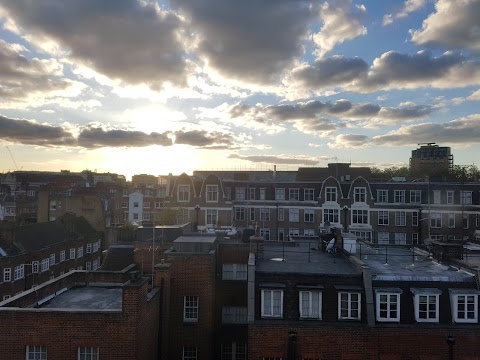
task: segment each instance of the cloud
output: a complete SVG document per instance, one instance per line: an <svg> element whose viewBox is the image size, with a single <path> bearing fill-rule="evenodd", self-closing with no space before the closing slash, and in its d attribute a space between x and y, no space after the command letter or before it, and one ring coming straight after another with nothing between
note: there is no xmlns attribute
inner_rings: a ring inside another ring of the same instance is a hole
<svg viewBox="0 0 480 360"><path fill-rule="evenodd" d="M479 29L480 7L480 2L477 0L438 0L435 6L436 11L423 21L422 28L418 30L411 30L412 40L417 45L455 49L468 48L478 52L480 51L480 33Z"/></svg>
<svg viewBox="0 0 480 360"><path fill-rule="evenodd" d="M470 95L467 99L473 101L479 101L480 99L480 90L478 90L476 91Z"/></svg>
<svg viewBox="0 0 480 360"><path fill-rule="evenodd" d="M206 63L210 69L219 73L226 77L258 84L268 84L274 82L281 73L293 63L294 59L303 54L302 42L307 36L309 23L314 20L316 16L308 1L301 0L297 1L285 0L267 1L247 0L241 1L205 0L171 0L171 7L186 15L190 25L197 35L196 52Z"/></svg>
<svg viewBox="0 0 480 360"><path fill-rule="evenodd" d="M57 146L68 145L74 142L75 140L72 135L61 127L40 124L33 121L12 119L0 115L0 140L8 142L26 144L24 145L45 146Z"/></svg>
<svg viewBox="0 0 480 360"><path fill-rule="evenodd" d="M184 144L193 146L198 147L205 147L222 145L223 146L230 146L234 145L234 140L233 135L219 132L209 132L197 130L191 130L189 131L179 131L175 132L175 144Z"/></svg>
<svg viewBox="0 0 480 360"><path fill-rule="evenodd" d="M19 47L14 44L10 44L0 39L0 99L4 100L13 101L26 100L30 97L37 95L48 96L60 90L65 90L71 86L71 82L63 77L61 65L53 59L48 60L35 58L29 59L18 53Z"/></svg>
<svg viewBox="0 0 480 360"><path fill-rule="evenodd" d="M372 66L369 71L367 77L360 78L347 88L364 93L382 90L405 88L432 87L437 88L462 87L480 83L480 61L467 58L459 54L447 52L440 56L434 58L430 53L423 51L419 52L413 55L401 54L394 51L390 51L375 59Z"/></svg>
<svg viewBox="0 0 480 360"><path fill-rule="evenodd" d="M406 17L411 13L420 9L424 7L426 3L426 0L406 0L402 7L397 13L393 14L386 14L383 19L383 26L392 24L395 20Z"/></svg>
<svg viewBox="0 0 480 360"><path fill-rule="evenodd" d="M72 59L103 74L127 84L147 84L152 88L159 89L166 82L184 86L187 69L186 52L181 39L182 19L172 12L161 10L157 3L132 0L101 1L91 0L74 0L70 1L56 0L34 2L27 0L5 1L0 1L5 16L15 23L18 32L28 31L27 39L40 47L49 45L48 51L53 52L52 46Z"/></svg>
<svg viewBox="0 0 480 360"><path fill-rule="evenodd" d="M368 70L368 65L363 59L357 58L346 58L342 56L334 56L317 60L312 64L303 64L295 68L285 82L290 83L295 87L301 88L305 87L313 89L331 86L338 87L349 83L365 75Z"/></svg>
<svg viewBox="0 0 480 360"><path fill-rule="evenodd" d="M244 161L248 161L254 163L280 164L303 165L317 165L320 160L327 160L330 158L325 156L317 157L298 156L284 155L286 154L278 155L246 155L232 154L227 157L231 159L236 159Z"/></svg>
<svg viewBox="0 0 480 360"><path fill-rule="evenodd" d="M333 49L336 45L355 38L362 35L366 35L367 31L366 27L362 25L367 16L367 12L364 5L354 5L351 0L338 0L335 2L324 2L321 9L321 17L324 23L320 31L313 35L313 40L319 48L317 55L322 57Z"/></svg>
<svg viewBox="0 0 480 360"><path fill-rule="evenodd" d="M426 123L403 126L398 129L382 135L378 135L371 138L365 135L344 134L336 137L334 142L329 144L330 147L335 148L343 147L348 148L375 146L405 146L410 145L412 146L425 141L425 139L430 139L436 142L444 144L458 145L480 144L480 114L474 114L463 118L455 119L445 123L440 124L436 123Z"/></svg>

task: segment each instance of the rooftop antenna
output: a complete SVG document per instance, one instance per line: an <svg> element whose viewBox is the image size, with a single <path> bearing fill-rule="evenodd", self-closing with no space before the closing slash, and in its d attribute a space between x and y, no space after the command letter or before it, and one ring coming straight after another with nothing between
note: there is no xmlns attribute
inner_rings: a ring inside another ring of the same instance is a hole
<svg viewBox="0 0 480 360"><path fill-rule="evenodd" d="M19 170L18 167L18 166L13 156L11 151L8 146L5 146L8 151L11 158L14 164L17 171Z"/></svg>

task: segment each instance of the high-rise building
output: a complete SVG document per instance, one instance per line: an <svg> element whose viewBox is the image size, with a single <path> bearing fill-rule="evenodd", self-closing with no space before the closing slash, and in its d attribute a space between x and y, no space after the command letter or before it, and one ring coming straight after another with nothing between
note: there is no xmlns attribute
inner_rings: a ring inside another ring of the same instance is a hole
<svg viewBox="0 0 480 360"><path fill-rule="evenodd" d="M412 150L412 155L410 159L410 169L413 173L418 172L425 171L426 173L437 172L451 169L453 166L453 155L450 147L441 147L433 143L419 143L420 147L415 150Z"/></svg>

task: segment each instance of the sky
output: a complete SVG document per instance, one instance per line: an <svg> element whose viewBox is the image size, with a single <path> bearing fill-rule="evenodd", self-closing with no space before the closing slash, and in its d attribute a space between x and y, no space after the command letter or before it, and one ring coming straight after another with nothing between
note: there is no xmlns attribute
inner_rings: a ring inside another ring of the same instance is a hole
<svg viewBox="0 0 480 360"><path fill-rule="evenodd" d="M353 166L407 166L411 152L420 142L452 147L455 164L478 165L480 150L480 0L402 0L394 1L362 0L309 1L297 0L158 0L0 0L0 173L15 170L81 171L85 169L123 174L128 178L135 174L190 174L195 170L267 170L276 165L278 170L295 170L301 166L322 166L334 162L351 162Z"/></svg>

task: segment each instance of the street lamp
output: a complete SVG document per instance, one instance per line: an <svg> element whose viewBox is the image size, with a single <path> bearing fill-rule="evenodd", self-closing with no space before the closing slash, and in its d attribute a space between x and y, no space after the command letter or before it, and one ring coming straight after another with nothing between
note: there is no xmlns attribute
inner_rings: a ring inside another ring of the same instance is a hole
<svg viewBox="0 0 480 360"><path fill-rule="evenodd" d="M449 334L446 341L449 347L449 360L453 360L454 359L453 352L453 347L455 344L456 343L454 337L450 335Z"/></svg>

